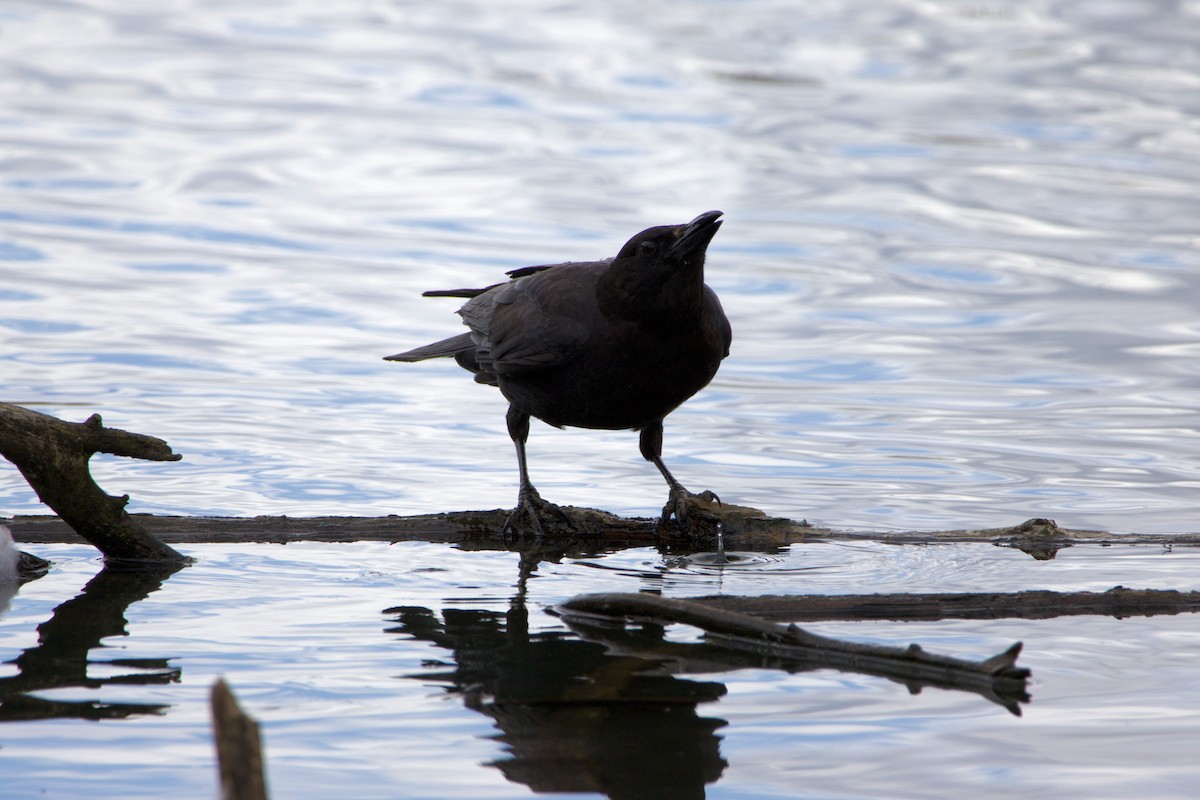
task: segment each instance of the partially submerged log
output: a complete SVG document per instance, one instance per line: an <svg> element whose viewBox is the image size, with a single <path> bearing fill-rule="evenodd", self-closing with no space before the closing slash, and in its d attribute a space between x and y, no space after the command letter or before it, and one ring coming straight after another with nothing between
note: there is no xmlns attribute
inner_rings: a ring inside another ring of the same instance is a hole
<svg viewBox="0 0 1200 800"><path fill-rule="evenodd" d="M71 528L97 547L109 560L151 562L186 562L187 558L155 538L125 511L129 496L115 497L106 494L93 480L87 467L92 454L101 453L158 461L175 461L181 458L161 439L104 426L100 416L95 413L83 423L71 423L12 404L0 403L0 453L17 467L41 500L58 514Z"/></svg>
<svg viewBox="0 0 1200 800"><path fill-rule="evenodd" d="M882 676L904 683L914 692L927 685L972 691L1000 704L1019 716L1019 704L1030 700L1025 687L1031 671L1015 665L1021 649L1019 641L1002 652L980 661L970 661L926 652L916 643L903 648L848 641L814 634L792 624L784 626L743 614L690 601L645 594L606 593L576 596L554 607L567 623L592 623L607 620L631 621L659 625L681 623L697 627L730 646L820 666Z"/></svg>
<svg viewBox="0 0 1200 800"><path fill-rule="evenodd" d="M299 541L345 542L364 541L419 541L491 544L503 549L521 549L533 545L557 545L570 550L573 546L614 548L661 545L682 548L689 552L715 545L715 538L692 538L672 530L663 530L654 519L621 517L596 509L563 507L575 524L571 534L548 537L541 543L529 536L513 536L504 529L510 511L503 509L453 512L407 516L362 517L340 516L301 517L283 516L228 517L201 517L132 515L144 530L171 544L230 543L285 543ZM767 517L761 511L726 505L723 528L728 541L736 538L739 549L761 549L779 546L820 537L820 531L807 523ZM65 521L49 516L17 516L7 523L20 541L35 543L76 543L82 540Z"/></svg>
<svg viewBox="0 0 1200 800"><path fill-rule="evenodd" d="M746 596L725 595L690 598L693 602L713 608L773 621L802 622L846 620L936 621L946 619L1000 619L1005 618L1044 619L1075 615L1100 615L1118 618L1200 612L1200 591L1135 589L1117 586L1103 592L1066 592L1032 590L1010 593L892 593L845 595Z"/></svg>
<svg viewBox="0 0 1200 800"><path fill-rule="evenodd" d="M402 516L315 516L196 517L153 515L132 515L143 529L170 544L287 543L291 542L424 541L518 550L528 548L530 541L505 536L503 528L509 510L499 509ZM918 532L892 532L839 530L781 518L744 514L743 507L727 506L730 523L724 531L724 543L729 549L761 551L804 542L873 540L894 544L923 544L953 542L991 543L1003 547L1067 547L1075 544L1189 546L1200 546L1200 534L1121 534L1061 528L1048 520L1032 520L1010 527ZM651 518L623 518L598 510L567 507L566 512L581 520L576 533L561 540L544 542L567 552L650 546L690 553L714 548L715 540L685 541L660 532ZM62 520L53 516L21 515L6 521L18 541L47 544L85 542ZM1029 531L1034 522L1044 535L1031 537Z"/></svg>

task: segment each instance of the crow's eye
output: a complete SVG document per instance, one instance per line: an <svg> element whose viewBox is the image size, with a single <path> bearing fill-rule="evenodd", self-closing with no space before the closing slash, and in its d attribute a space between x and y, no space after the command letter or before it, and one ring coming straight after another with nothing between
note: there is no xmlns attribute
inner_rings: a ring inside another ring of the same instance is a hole
<svg viewBox="0 0 1200 800"><path fill-rule="evenodd" d="M656 252L658 248L658 246L656 242L652 240L644 240L639 245L639 250L642 255L650 255Z"/></svg>

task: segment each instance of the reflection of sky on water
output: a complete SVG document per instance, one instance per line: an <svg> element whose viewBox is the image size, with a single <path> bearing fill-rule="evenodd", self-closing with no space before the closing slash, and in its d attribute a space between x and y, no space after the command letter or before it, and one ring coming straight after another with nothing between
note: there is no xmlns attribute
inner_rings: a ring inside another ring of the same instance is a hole
<svg viewBox="0 0 1200 800"><path fill-rule="evenodd" d="M991 9L964 6L748 3L659 9L650 19L617 5L326 10L297 0L271 10L139 9L123 15L39 3L13 23L7 49L22 78L4 84L0 139L0 367L7 398L72 418L99 410L110 424L166 437L186 459L171 465L112 462L100 467L142 510L184 513L411 513L512 503L516 472L498 397L449 365L385 365L379 357L457 331L454 300L422 300L421 289L487 284L515 266L609 255L635 230L720 207L729 219L714 243L708 276L734 322L734 352L711 387L668 420L665 453L687 483L776 513L841 526L924 528L1000 524L1047 515L1066 525L1149 531L1193 530L1197 299L1194 49L1176 10L1162 3L1110 7L1103 14L1065 3ZM548 498L647 515L662 504L662 488L628 433L556 432L536 426L529 445L534 478ZM13 471L0 472L0 514L41 509Z"/></svg>
<svg viewBox="0 0 1200 800"><path fill-rule="evenodd" d="M1149 531L1195 530L1200 263L1195 244L1200 177L1195 9L1165 2L1004 4L883 2L629 4L461 3L336 5L293 0L267 5L65 3L19 1L0 29L0 398L78 421L98 411L108 424L167 438L185 460L164 465L97 456L93 472L111 494L131 493L133 510L194 514L383 514L511 505L516 475L500 398L450 364L388 365L380 357L458 331L454 300L421 299L422 289L485 285L515 266L611 255L632 232L718 207L728 214L707 272L734 324L733 353L712 386L668 419L665 455L683 480L734 501L839 527L926 528L999 525L1047 515L1066 525ZM273 793L290 797L529 797L529 788L484 765L506 758L492 721L418 676L446 671L447 650L391 632L383 609L401 605L502 616L526 609L531 637L566 635L545 607L578 591L647 590L668 594L1107 589L1116 584L1186 590L1196 572L1189 549L1069 547L1048 563L992 546L902 547L863 542L798 546L736 569L640 550L540 564L523 607L516 604L517 556L420 544L203 546L199 561L126 610L127 630L84 656L95 679L162 659L181 676L169 687L110 681L48 690L50 700L160 705L169 710L110 724L21 723L0 740L5 797L214 795L206 692L222 674L264 724ZM727 689L701 715L721 720L719 754L728 764L708 797L847 796L987 796L1191 797L1194 775L1195 622L1180 617L821 624L819 632L974 656L1023 640L1035 698L1020 721L976 698L843 673L756 670L688 676ZM662 506L662 485L628 434L535 428L529 446L534 479L547 498L645 515ZM20 590L0 619L0 679L19 671L12 659L39 646L39 629L100 570L90 548L43 546L56 571ZM0 464L0 515L43 511L15 471Z"/></svg>
<svg viewBox="0 0 1200 800"><path fill-rule="evenodd" d="M1141 618L1081 617L923 622L822 622L805 626L825 635L897 645L919 642L929 651L977 658L1023 640L1021 663L1033 669L1032 700L1019 720L975 694L927 688L915 696L902 684L852 672L717 668L677 672L678 665L646 664L647 673L622 674L620 654L581 644L547 608L576 593L646 589L677 597L729 594L858 593L864 591L1003 591L1027 588L1102 591L1119 582L1146 588L1193 589L1197 552L1187 548L1075 546L1046 562L988 544L901 546L866 541L798 544L735 567L664 557L650 547L543 562L526 583L528 593L517 603L518 554L417 543L195 545L197 564L167 577L101 570L89 547L56 544L38 549L59 565L46 577L24 586L0 624L0 693L31 689L36 706L68 718L93 710L126 718L94 725L57 719L5 723L0 768L8 798L38 797L47 787L64 794L120 799L211 795L215 779L209 740L208 690L222 676L262 724L272 793L296 797L527 797L530 791L508 762L531 763L550 733L564 743L619 739L620 729L601 722L637 723L638 706L594 691L629 680L632 687L710 688L681 710L708 721L717 739L702 739L725 766L707 797L836 796L894 796L899 786L933 797L999 796L1017 784L1034 796L1072 794L1089 769L1104 764L1106 781L1089 789L1089 796L1123 798L1157 785L1154 796L1183 797L1192 789L1188 731L1195 725L1195 705L1181 702L1195 685L1193 621L1187 615ZM605 760L603 751L574 748L562 754L581 767ZM682 644L700 641L694 629L670 625L666 637ZM103 636L98 647L71 649L72 625L79 635ZM687 696L656 690L642 700L676 702ZM563 689L576 700L556 707L551 691ZM603 668L595 673L570 671L590 659ZM31 666L40 659L54 666L40 673Z"/></svg>

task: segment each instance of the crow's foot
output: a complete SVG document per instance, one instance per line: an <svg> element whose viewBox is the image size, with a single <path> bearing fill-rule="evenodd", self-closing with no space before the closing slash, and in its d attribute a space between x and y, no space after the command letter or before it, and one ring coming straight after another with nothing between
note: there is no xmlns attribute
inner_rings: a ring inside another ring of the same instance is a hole
<svg viewBox="0 0 1200 800"><path fill-rule="evenodd" d="M555 532L574 531L574 526L570 518L562 508L555 504L544 500L532 485L520 488L517 505L509 515L504 525L505 536L517 534L522 528L521 522L523 517L528 519L528 526L539 540L546 538L548 527Z"/></svg>
<svg viewBox="0 0 1200 800"><path fill-rule="evenodd" d="M686 525L689 515L689 507L701 510L714 503L718 506L721 505L719 497L713 492L706 490L699 493L691 493L684 486L676 485L671 488L668 500L662 511L661 523L669 523L673 517L679 525Z"/></svg>

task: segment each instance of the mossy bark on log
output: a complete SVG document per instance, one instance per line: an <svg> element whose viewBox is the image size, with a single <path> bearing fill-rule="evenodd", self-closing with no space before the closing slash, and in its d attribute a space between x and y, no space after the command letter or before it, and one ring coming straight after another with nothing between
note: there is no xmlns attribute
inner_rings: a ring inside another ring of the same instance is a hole
<svg viewBox="0 0 1200 800"><path fill-rule="evenodd" d="M82 423L71 423L12 404L0 403L0 454L15 465L42 501L76 532L99 549L107 560L186 563L187 558L154 537L125 511L129 496L116 497L108 495L93 481L88 465L92 454L103 453L156 461L173 461L181 458L161 439L103 426L101 416L94 414Z"/></svg>

